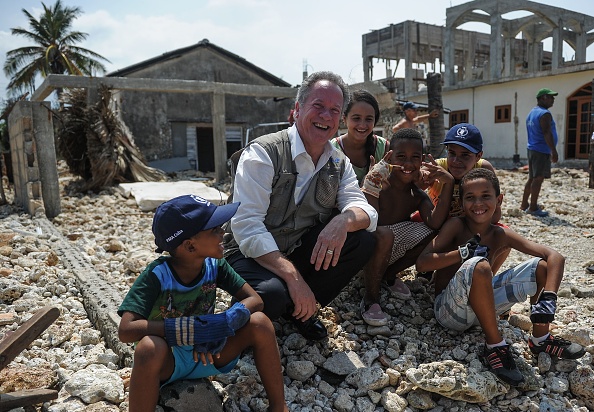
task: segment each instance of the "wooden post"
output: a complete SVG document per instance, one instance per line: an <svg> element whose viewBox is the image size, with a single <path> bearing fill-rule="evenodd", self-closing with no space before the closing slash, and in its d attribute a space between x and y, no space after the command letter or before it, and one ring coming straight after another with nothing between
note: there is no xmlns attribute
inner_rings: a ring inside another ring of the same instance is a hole
<svg viewBox="0 0 594 412"><path fill-rule="evenodd" d="M220 182L227 177L227 170L226 166L227 158L226 140L225 131L225 94L221 91L215 91L212 95L212 111L213 133L213 138L215 167L216 183Z"/></svg>
<svg viewBox="0 0 594 412"><path fill-rule="evenodd" d="M442 94L441 73L427 73L428 108L430 114L432 110L436 109L440 110L440 116L433 118L429 117L429 130L430 142L429 153L436 158L440 156L444 148L441 144L443 142L445 134L444 130L443 104L442 99Z"/></svg>
<svg viewBox="0 0 594 412"><path fill-rule="evenodd" d="M8 124L10 131L11 156L15 191L15 203L21 206L32 215L43 206L47 218L54 218L61 212L60 195L51 111L49 102L19 101L15 105L8 119Z"/></svg>
<svg viewBox="0 0 594 412"><path fill-rule="evenodd" d="M13 359L25 349L59 317L60 311L57 307L47 306L39 310L28 320L17 329L0 341L0 370L4 369ZM0 394L0 411L5 411L19 407L34 405L58 398L58 391L50 389L40 388L42 389L29 389L13 392Z"/></svg>
<svg viewBox="0 0 594 412"><path fill-rule="evenodd" d="M56 307L50 306L46 306L37 311L32 317L25 322L15 331L0 341L0 370L7 366L13 359L25 349L60 316L60 310Z"/></svg>

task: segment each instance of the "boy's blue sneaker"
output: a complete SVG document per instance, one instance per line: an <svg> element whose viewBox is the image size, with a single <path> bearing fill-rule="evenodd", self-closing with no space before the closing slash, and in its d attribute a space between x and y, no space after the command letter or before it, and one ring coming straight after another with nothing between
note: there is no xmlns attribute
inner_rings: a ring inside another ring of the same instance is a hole
<svg viewBox="0 0 594 412"><path fill-rule="evenodd" d="M545 217L549 216L549 212L547 211L545 211L540 208L537 209L533 211L530 211L528 207L526 210L525 208L525 212L531 215L539 217Z"/></svg>
<svg viewBox="0 0 594 412"><path fill-rule="evenodd" d="M512 355L509 349L509 345L503 345L505 346L500 346L489 349L485 346L483 356L491 371L501 380L512 386L517 386L523 382L524 382L524 377L519 370L516 365Z"/></svg>
<svg viewBox="0 0 594 412"><path fill-rule="evenodd" d="M573 343L565 339L549 334L548 338L539 345L534 344L530 338L528 340L529 347L532 353L536 355L542 352L544 352L562 359L577 359L582 357L585 353L585 349L580 345L576 343Z"/></svg>

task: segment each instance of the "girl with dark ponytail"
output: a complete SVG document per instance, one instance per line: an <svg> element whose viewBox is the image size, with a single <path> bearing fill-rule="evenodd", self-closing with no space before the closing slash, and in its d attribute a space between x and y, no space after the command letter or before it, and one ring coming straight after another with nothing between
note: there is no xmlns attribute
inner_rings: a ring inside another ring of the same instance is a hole
<svg viewBox="0 0 594 412"><path fill-rule="evenodd" d="M352 97L344 112L343 120L347 128L347 133L331 140L331 144L343 152L349 158L355 172L360 186L365 176L369 170L375 163L382 159L389 149L389 143L384 138L377 136L372 132L379 119L380 112L378 103L374 96L369 92L365 90L357 90L352 93Z"/></svg>

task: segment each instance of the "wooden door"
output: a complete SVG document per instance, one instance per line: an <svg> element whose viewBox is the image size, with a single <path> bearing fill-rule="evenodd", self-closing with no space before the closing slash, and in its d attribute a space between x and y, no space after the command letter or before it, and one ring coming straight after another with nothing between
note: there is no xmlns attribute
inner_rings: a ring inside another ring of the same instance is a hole
<svg viewBox="0 0 594 412"><path fill-rule="evenodd" d="M580 89L568 98L567 107L567 130L565 152L565 159L588 159L589 153L589 145L592 133L591 125L592 103L591 105L592 95L592 87L589 85Z"/></svg>

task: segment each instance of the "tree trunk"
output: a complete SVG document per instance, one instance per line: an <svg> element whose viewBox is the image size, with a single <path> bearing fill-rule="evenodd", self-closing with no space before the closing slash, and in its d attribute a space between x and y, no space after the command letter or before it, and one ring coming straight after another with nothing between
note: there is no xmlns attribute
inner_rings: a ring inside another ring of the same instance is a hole
<svg viewBox="0 0 594 412"><path fill-rule="evenodd" d="M7 178L7 183L9 186L8 172L8 168L4 161L5 159L4 152L0 152L0 205L4 205L8 203L7 202L4 190L4 176L8 177Z"/></svg>
<svg viewBox="0 0 594 412"><path fill-rule="evenodd" d="M160 181L166 180L165 176L160 170L149 167L140 151L135 144L131 133L110 106L111 92L109 88L103 86L88 93L83 89L73 89L68 93L63 95L63 99L66 103L60 113L62 121L62 125L59 133L58 146L60 153L65 159L72 173L82 177L84 181L80 188L83 192L88 190L95 191L125 182Z"/></svg>
<svg viewBox="0 0 594 412"><path fill-rule="evenodd" d="M434 118L432 117L429 118L429 132L430 142L429 153L435 158L440 157L444 149L444 145L441 145L444 139L445 133L443 111L441 73L427 73L427 80L428 106L428 111L430 114L432 110L437 109L440 111L440 115Z"/></svg>

